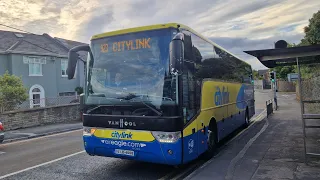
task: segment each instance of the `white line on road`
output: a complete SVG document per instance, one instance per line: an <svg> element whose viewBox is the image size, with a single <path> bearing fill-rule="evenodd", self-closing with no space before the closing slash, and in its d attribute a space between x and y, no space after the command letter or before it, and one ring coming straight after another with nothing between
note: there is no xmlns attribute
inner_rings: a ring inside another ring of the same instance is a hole
<svg viewBox="0 0 320 180"><path fill-rule="evenodd" d="M58 136L60 135L72 133L78 131L84 131L81 129L77 129L79 130L75 130L59 133L54 134L50 135L47 135L33 138L21 140L13 142L9 142L4 144L0 144L0 147L14 144L26 142L37 140L50 137Z"/></svg>
<svg viewBox="0 0 320 180"><path fill-rule="evenodd" d="M229 144L243 133L245 132L252 126L256 123L263 120L266 116L264 113L266 112L266 109L263 110L263 111L252 119L251 118L252 123L245 129L240 132L234 137L230 140L223 145L225 146ZM214 158L218 156L222 151L221 151L217 154L211 159L206 162L201 166L197 169L202 169L211 163L214 159ZM183 179L187 179L187 180L192 178L196 173L197 175L197 170L196 170L190 174L186 177Z"/></svg>
<svg viewBox="0 0 320 180"><path fill-rule="evenodd" d="M0 151L0 155L5 153L6 152Z"/></svg>
<svg viewBox="0 0 320 180"><path fill-rule="evenodd" d="M18 174L26 171L40 167L46 165L62 160L68 158L82 153L86 151L79 151L81 152L77 152L66 156L61 157L57 159L52 160L47 162L36 165L22 170L18 171L8 174L4 175L5 176L0 176L0 179L4 179L4 178Z"/></svg>

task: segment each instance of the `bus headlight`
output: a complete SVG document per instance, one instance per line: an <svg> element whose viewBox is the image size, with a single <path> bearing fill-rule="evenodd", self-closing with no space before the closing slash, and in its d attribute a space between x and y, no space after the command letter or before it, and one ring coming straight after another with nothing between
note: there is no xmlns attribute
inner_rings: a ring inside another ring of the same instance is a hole
<svg viewBox="0 0 320 180"><path fill-rule="evenodd" d="M180 131L178 132L152 132L152 134L159 142L164 143L174 143L179 140L180 136L181 138L181 133Z"/></svg>
<svg viewBox="0 0 320 180"><path fill-rule="evenodd" d="M87 127L83 127L83 136L92 136L94 133L96 129L96 128Z"/></svg>

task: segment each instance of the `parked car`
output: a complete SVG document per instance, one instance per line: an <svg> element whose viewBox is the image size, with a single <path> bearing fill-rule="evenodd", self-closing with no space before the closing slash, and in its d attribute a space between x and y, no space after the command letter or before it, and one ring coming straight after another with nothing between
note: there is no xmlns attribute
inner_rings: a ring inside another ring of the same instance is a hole
<svg viewBox="0 0 320 180"><path fill-rule="evenodd" d="M2 123L0 121L0 142L1 144L4 140L4 127Z"/></svg>

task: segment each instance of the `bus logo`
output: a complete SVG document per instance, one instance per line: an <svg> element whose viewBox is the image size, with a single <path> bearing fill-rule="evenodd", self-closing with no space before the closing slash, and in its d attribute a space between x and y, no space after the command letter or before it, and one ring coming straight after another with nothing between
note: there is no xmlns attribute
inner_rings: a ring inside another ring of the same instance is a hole
<svg viewBox="0 0 320 180"><path fill-rule="evenodd" d="M108 121L108 124L111 125L116 125L120 127L120 128L127 127L136 127L136 123L134 122L128 121L124 121L124 119L120 119L119 121Z"/></svg>
<svg viewBox="0 0 320 180"><path fill-rule="evenodd" d="M129 133L124 132L120 133L116 131L114 131L113 133L112 131L111 137L118 139L132 139L133 134L131 132Z"/></svg>
<svg viewBox="0 0 320 180"><path fill-rule="evenodd" d="M229 100L230 92L228 91L228 87L224 87L224 85L221 92L220 87L217 86L216 89L215 95L214 97L215 105L218 106L225 104L228 104L229 102Z"/></svg>

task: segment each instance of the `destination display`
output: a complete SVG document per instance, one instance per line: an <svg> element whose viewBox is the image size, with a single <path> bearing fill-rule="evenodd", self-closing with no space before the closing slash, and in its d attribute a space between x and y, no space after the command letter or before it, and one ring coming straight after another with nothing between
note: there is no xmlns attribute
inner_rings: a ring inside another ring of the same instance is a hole
<svg viewBox="0 0 320 180"><path fill-rule="evenodd" d="M132 40L113 42L114 43L105 43L100 45L100 48L102 53L115 52L129 51L141 49L150 49L151 47L150 43L151 39L152 38L142 38L138 39Z"/></svg>

